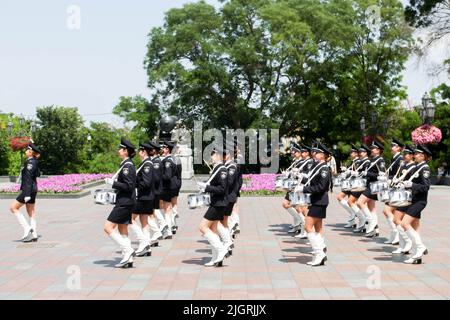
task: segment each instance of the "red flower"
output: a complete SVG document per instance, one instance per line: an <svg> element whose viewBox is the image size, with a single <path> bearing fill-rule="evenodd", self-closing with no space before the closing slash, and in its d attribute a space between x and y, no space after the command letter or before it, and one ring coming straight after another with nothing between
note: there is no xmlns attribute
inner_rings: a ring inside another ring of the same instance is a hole
<svg viewBox="0 0 450 320"><path fill-rule="evenodd" d="M13 151L16 151L23 150L28 147L28 146L30 142L30 138L28 137L12 137L10 141L10 145Z"/></svg>

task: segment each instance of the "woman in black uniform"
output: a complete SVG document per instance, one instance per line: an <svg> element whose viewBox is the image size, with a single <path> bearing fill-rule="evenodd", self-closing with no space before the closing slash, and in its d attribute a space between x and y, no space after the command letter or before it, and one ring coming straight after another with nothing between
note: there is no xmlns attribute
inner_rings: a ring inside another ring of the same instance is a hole
<svg viewBox="0 0 450 320"><path fill-rule="evenodd" d="M371 194L370 183L378 180L380 173L384 174L385 168L385 162L381 155L384 149L383 145L379 141L374 141L370 147L372 156L369 168L365 169L364 176L367 180L366 189L360 197L357 203L360 209L364 214L367 222L366 231L366 237L372 238L379 236L378 223L378 217L376 211L375 203L378 198L376 194Z"/></svg>
<svg viewBox="0 0 450 320"><path fill-rule="evenodd" d="M286 194L282 203L282 207L291 215L293 219L293 223L292 228L289 229L288 233L294 233L300 230L302 221L300 215L297 211L295 207L291 205L289 196L290 192L288 191ZM290 147L291 152L293 157L292 163L288 169L290 169L286 172L288 178L294 178L294 177L298 170L297 165L301 165L304 161L301 155L301 147L297 144L293 142ZM295 172L294 169L297 169Z"/></svg>
<svg viewBox="0 0 450 320"><path fill-rule="evenodd" d="M399 237L399 247L391 253L395 254L408 254L412 247L412 243L407 234L401 225L401 222L408 208L409 207L398 207L394 209L394 222L398 231ZM403 154L404 162L400 170L399 174L395 175L389 183L395 185L398 183L410 179L410 178L414 172L416 164L414 161L414 153L415 147L407 145L404 147Z"/></svg>
<svg viewBox="0 0 450 320"><path fill-rule="evenodd" d="M139 242L139 246L136 252L136 256L140 257L143 256L151 256L151 249L149 223L148 225L149 215L153 215L154 193L154 172L153 164L149 156L149 153L152 148L148 143L139 144L139 155L142 161L137 170L136 181L136 204L133 211L131 228L135 234ZM141 224L140 227L137 222L138 216Z"/></svg>
<svg viewBox="0 0 450 320"><path fill-rule="evenodd" d="M135 252L131 246L131 242L128 237L127 225L131 222L133 207L134 209L135 201L136 170L131 158L135 156L135 148L133 144L127 140L122 138L121 143L118 149L118 154L122 161L117 177L117 180L108 178L104 180L107 184L111 184L113 189L117 189L116 203L104 226L104 231L121 247L123 256L122 260L114 267L121 268L133 267L133 259ZM116 227L118 227L119 232L116 232Z"/></svg>
<svg viewBox="0 0 450 320"><path fill-rule="evenodd" d="M338 194L337 199L344 209L348 212L349 216L345 228L351 228L356 227L355 221L356 217L356 214L351 207L351 204L345 199L346 197L350 198L351 194L351 191L342 191ZM352 170L356 170L360 163L358 149L353 143L350 150L350 156L352 163L349 169L349 171L345 171L342 176L348 177L348 176Z"/></svg>
<svg viewBox="0 0 450 320"><path fill-rule="evenodd" d="M176 173L175 175L177 179L177 183L175 191L173 197L171 201L173 214L172 225L173 230L175 233L178 229L178 225L177 221L179 217L178 208L178 199L179 195L182 185L182 165L180 157L180 149L178 145L175 145L175 150L172 152L174 161L176 165Z"/></svg>
<svg viewBox="0 0 450 320"><path fill-rule="evenodd" d="M314 165L314 161L311 157L311 148L307 146L302 144L300 147L301 152L301 156L303 160L296 165L297 171L296 175L299 174L303 176L308 175ZM307 233L305 229L305 225L306 217L308 213L308 207L301 207L299 206L295 208L300 218L300 226L296 232L299 233L293 237L295 238L300 239L307 239Z"/></svg>
<svg viewBox="0 0 450 320"><path fill-rule="evenodd" d="M235 143L234 148L234 156L237 167L238 179L238 190L236 203L233 207L232 213L228 220L230 232L233 238L235 238L235 235L240 233L240 220L238 204L238 200L240 197L240 191L242 187L243 183L243 175L244 171L245 159L240 150L237 143Z"/></svg>
<svg viewBox="0 0 450 320"><path fill-rule="evenodd" d="M35 203L38 190L37 179L40 175L38 166L38 162L41 152L33 143L30 143L25 152L27 159L21 171L21 184L20 188L21 192L14 202L10 205L10 210L15 216L19 223L22 227L24 232L21 241L26 242L36 242L38 239L36 228L36 222ZM20 208L25 205L31 223L29 225L24 215L20 212Z"/></svg>
<svg viewBox="0 0 450 320"><path fill-rule="evenodd" d="M401 183L406 189L410 189L412 192L412 203L407 209L401 223L402 226L407 233L412 242L413 252L412 256L403 262L407 264L421 264L423 255L428 254L428 250L423 243L419 231L421 214L427 204L428 192L430 185L430 178L431 172L427 162L432 155L429 149L423 145L418 145L414 151L414 155L416 166L413 174L411 178Z"/></svg>
<svg viewBox="0 0 450 320"><path fill-rule="evenodd" d="M210 193L210 205L201 222L199 228L202 234L212 246L212 259L204 266L222 266L222 262L228 254L228 248L223 245L217 232L217 225L219 221L223 220L224 213L228 204L227 198L228 190L227 192L228 178L227 170L223 163L223 152L222 148L215 146L211 153L211 157L214 165L211 175L207 182L198 182L198 186L201 192Z"/></svg>
<svg viewBox="0 0 450 320"><path fill-rule="evenodd" d="M163 237L167 238L171 237L168 232L168 226L162 212L161 206L162 200L160 199L162 192L162 164L161 159L159 154L161 148L160 144L150 140L149 145L153 148L150 152L152 163L153 161L154 173L154 183L155 189L154 206L153 204L154 211L154 215L150 215L149 224L153 232L151 239L151 246L158 246L158 241L163 239Z"/></svg>
<svg viewBox="0 0 450 320"><path fill-rule="evenodd" d="M312 261L307 263L308 265L315 266L323 265L327 259L325 251L326 246L322 234L322 222L326 217L326 210L329 203L328 192L330 190L331 182L331 172L330 168L326 163L327 158L331 155L331 151L326 146L321 143L317 143L311 150L316 161L307 178L303 176L301 180L304 185L297 186L295 190L296 192L311 193L311 204L308 209L308 214L306 218L306 224L305 228L308 235L309 241L313 249L313 257Z"/></svg>
<svg viewBox="0 0 450 320"><path fill-rule="evenodd" d="M362 194L362 192L351 191L351 194L348 201L349 205L355 214L358 219L357 227L352 232L357 233L364 232L365 230L366 219L364 214L359 208L357 204L358 199ZM356 170L348 170L352 178L360 176L370 165L370 160L368 157L370 150L366 145L362 144L358 150L360 159L356 167Z"/></svg>
<svg viewBox="0 0 450 320"><path fill-rule="evenodd" d="M227 200L228 204L224 211L224 216L222 220L217 224L217 230L220 237L225 247L229 250L230 254L232 254L232 250L234 246L228 224L228 220L232 213L235 204L237 200L238 189L239 187L238 181L237 166L233 159L233 147L226 147L224 151L225 162L225 166L227 170L228 178L228 184L227 191L228 189Z"/></svg>

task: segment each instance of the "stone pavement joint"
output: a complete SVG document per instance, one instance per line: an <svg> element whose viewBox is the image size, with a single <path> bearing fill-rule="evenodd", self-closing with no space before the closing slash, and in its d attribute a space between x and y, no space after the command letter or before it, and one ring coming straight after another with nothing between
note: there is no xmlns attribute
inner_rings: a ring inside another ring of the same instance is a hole
<svg viewBox="0 0 450 320"><path fill-rule="evenodd" d="M293 218L281 207L282 197L240 197L241 233L237 237L233 256L226 260L223 268L207 268L202 265L210 258L211 249L199 234L198 225L206 209L188 210L186 193L179 196L180 229L172 240L161 241L159 248L152 248L152 257L136 258L133 269L121 270L112 267L120 258L120 251L103 232L103 224L112 207L95 205L90 197L79 199L38 199L36 207L40 239L37 243L25 244L17 241L22 232L19 225L8 209L11 200L0 200L0 208L4 209L0 217L0 299L147 299L151 300L172 299L419 299L448 299L450 295L450 252L448 202L450 195L450 188L432 188L428 205L422 216L421 227L422 237L430 252L422 265L406 265L402 263L403 257L392 257L391 252L395 247L383 244L389 231L382 213L382 205L377 203L381 234L378 239L370 240L342 228L348 215L335 200L336 193L330 195L330 204L324 224L329 259L324 267L313 268L305 264L312 258L305 240L294 239L285 232ZM379 270L380 279L374 278L374 270ZM130 231L130 237L136 247L136 241Z"/></svg>

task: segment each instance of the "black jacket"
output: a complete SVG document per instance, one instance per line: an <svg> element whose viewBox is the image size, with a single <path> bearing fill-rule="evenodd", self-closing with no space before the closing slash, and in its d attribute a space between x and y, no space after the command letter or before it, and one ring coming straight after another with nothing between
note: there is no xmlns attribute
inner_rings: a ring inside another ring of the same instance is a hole
<svg viewBox="0 0 450 320"><path fill-rule="evenodd" d="M301 163L296 166L297 168L301 169L300 172L303 173L309 173L314 165L315 161L311 158L304 160Z"/></svg>
<svg viewBox="0 0 450 320"><path fill-rule="evenodd" d="M385 163L384 159L380 156L379 156L372 158L370 161L370 166L369 164L370 170L369 168L365 177L367 180L367 186L369 186L371 182L377 181L378 180L378 176L380 172L384 172L385 168Z"/></svg>
<svg viewBox="0 0 450 320"><path fill-rule="evenodd" d="M412 204L421 201L427 203L428 191L430 187L430 181L431 171L427 163L424 162L416 165L415 169L413 169L413 174L414 178L412 180L412 193L413 197L412 200Z"/></svg>
<svg viewBox="0 0 450 320"><path fill-rule="evenodd" d="M158 156L157 156L152 159L154 170L154 180L155 196L158 196L162 194L162 167L161 158Z"/></svg>
<svg viewBox="0 0 450 320"><path fill-rule="evenodd" d="M237 197L239 192L238 169L236 163L232 161L229 162L224 164L227 169L228 181L228 195L227 199L229 203L234 203L237 201Z"/></svg>
<svg viewBox="0 0 450 320"><path fill-rule="evenodd" d="M359 158L356 164L355 163L356 169L356 171L361 173L365 170L370 166L371 161L367 156L366 158L360 159Z"/></svg>
<svg viewBox="0 0 450 320"><path fill-rule="evenodd" d="M171 155L168 156L163 158L161 163L162 165L162 186L163 192L166 192L172 190L176 190L178 182L177 181L177 167Z"/></svg>
<svg viewBox="0 0 450 320"><path fill-rule="evenodd" d="M308 185L304 186L303 193L311 193L311 205L327 206L329 203L328 191L329 191L332 179L330 167L324 162L320 163L318 162L314 162L314 165L311 170L309 177L313 177L312 178ZM310 178L303 177L302 183L306 183Z"/></svg>
<svg viewBox="0 0 450 320"><path fill-rule="evenodd" d="M240 154L239 153L236 157L236 162L235 160L238 170L238 178L239 192L241 189L243 184L243 180L244 164L245 160L243 156Z"/></svg>
<svg viewBox="0 0 450 320"><path fill-rule="evenodd" d="M118 176L116 181L113 183L112 188L118 190L116 198L116 206L129 206L134 205L135 201L136 175L136 170L134 165L132 161L128 158L122 162L120 166L123 167Z"/></svg>
<svg viewBox="0 0 450 320"><path fill-rule="evenodd" d="M211 197L211 201L210 206L215 207L223 207L228 205L228 176L226 167L222 164L218 164L214 166L214 167L210 177L209 182L205 188L205 192L210 193Z"/></svg>
<svg viewBox="0 0 450 320"><path fill-rule="evenodd" d="M137 191L136 192L136 196L137 200L144 201L150 201L154 200L155 194L155 188L154 184L155 180L154 178L155 174L154 172L155 170L152 162L150 158L146 158L140 165L137 171L136 187Z"/></svg>
<svg viewBox="0 0 450 320"><path fill-rule="evenodd" d="M176 189L179 190L181 189L182 183L182 166L180 157L175 155L173 158L174 161L176 166L176 179L177 177L176 184Z"/></svg>
<svg viewBox="0 0 450 320"><path fill-rule="evenodd" d="M32 157L32 158L27 159L21 171L21 184L20 189L23 193L24 197L30 197L32 193L36 193L38 190L37 182L37 178L40 174L38 166L38 160Z"/></svg>
<svg viewBox="0 0 450 320"><path fill-rule="evenodd" d="M403 156L399 153L400 154L396 154L393 158L392 161L388 174L389 179L391 179L395 176L401 165L401 161L403 160Z"/></svg>

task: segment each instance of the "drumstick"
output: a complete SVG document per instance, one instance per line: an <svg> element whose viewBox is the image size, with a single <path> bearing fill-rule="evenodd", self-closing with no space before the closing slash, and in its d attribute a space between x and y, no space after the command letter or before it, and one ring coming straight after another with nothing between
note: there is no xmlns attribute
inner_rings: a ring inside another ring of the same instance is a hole
<svg viewBox="0 0 450 320"><path fill-rule="evenodd" d="M205 159L203 159L204 162L208 167L211 172L212 169L208 163L207 163Z"/></svg>

